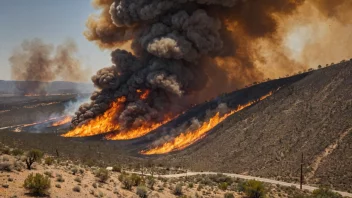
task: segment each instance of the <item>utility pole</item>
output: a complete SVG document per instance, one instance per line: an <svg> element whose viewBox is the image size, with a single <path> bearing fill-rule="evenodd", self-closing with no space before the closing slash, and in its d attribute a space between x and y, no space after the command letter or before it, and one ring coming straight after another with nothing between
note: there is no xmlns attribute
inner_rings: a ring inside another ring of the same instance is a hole
<svg viewBox="0 0 352 198"><path fill-rule="evenodd" d="M303 162L304 160L303 155L303 151L302 153L301 162L301 166L300 181L300 188L302 191L303 182L304 178L303 177Z"/></svg>

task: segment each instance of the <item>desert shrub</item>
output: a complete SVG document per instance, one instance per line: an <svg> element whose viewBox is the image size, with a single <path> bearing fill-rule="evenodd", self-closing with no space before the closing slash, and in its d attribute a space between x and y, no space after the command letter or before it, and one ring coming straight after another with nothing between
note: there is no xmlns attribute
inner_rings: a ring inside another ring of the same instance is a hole
<svg viewBox="0 0 352 198"><path fill-rule="evenodd" d="M245 193L249 198L261 198L265 197L266 191L263 183L259 181L254 180L250 180L246 182L244 182L239 184L239 191L241 191Z"/></svg>
<svg viewBox="0 0 352 198"><path fill-rule="evenodd" d="M81 190L82 189L78 186L75 186L73 189L74 192L80 192Z"/></svg>
<svg viewBox="0 0 352 198"><path fill-rule="evenodd" d="M79 183L81 183L81 178L79 177L77 177L73 180Z"/></svg>
<svg viewBox="0 0 352 198"><path fill-rule="evenodd" d="M92 184L93 188L97 188L97 186L98 188L97 183L94 183Z"/></svg>
<svg viewBox="0 0 352 198"><path fill-rule="evenodd" d="M49 177L52 178L53 178L53 172L49 171L45 171L44 174Z"/></svg>
<svg viewBox="0 0 352 198"><path fill-rule="evenodd" d="M194 184L193 183L189 183L188 186L189 188L193 188L194 186Z"/></svg>
<svg viewBox="0 0 352 198"><path fill-rule="evenodd" d="M31 170L31 167L34 162L39 162L43 156L45 154L42 151L35 149L32 150L27 153L27 156L25 161L27 166L28 171L29 170Z"/></svg>
<svg viewBox="0 0 352 198"><path fill-rule="evenodd" d="M113 167L112 171L115 172L121 172L121 166L117 165L113 166Z"/></svg>
<svg viewBox="0 0 352 198"><path fill-rule="evenodd" d="M181 184L177 184L173 192L173 194L179 196L183 194L182 189L182 185Z"/></svg>
<svg viewBox="0 0 352 198"><path fill-rule="evenodd" d="M4 162L0 163L0 171L8 171L8 172L12 171L12 164L8 162Z"/></svg>
<svg viewBox="0 0 352 198"><path fill-rule="evenodd" d="M342 198L342 196L340 194L336 193L331 190L327 188L320 188L318 189L313 191L312 196L312 198Z"/></svg>
<svg viewBox="0 0 352 198"><path fill-rule="evenodd" d="M225 193L224 196L224 198L234 198L234 197L233 193Z"/></svg>
<svg viewBox="0 0 352 198"><path fill-rule="evenodd" d="M148 175L146 182L146 183L148 187L149 188L153 190L154 188L154 186L156 182L154 178L155 177L149 176Z"/></svg>
<svg viewBox="0 0 352 198"><path fill-rule="evenodd" d="M50 166L51 165L54 163L54 158L52 157L47 157L47 159L46 157L44 161L46 162L44 162L45 164Z"/></svg>
<svg viewBox="0 0 352 198"><path fill-rule="evenodd" d="M139 175L135 174L132 174L131 177L131 181L132 179L133 186L139 186L141 183L142 179Z"/></svg>
<svg viewBox="0 0 352 198"><path fill-rule="evenodd" d="M23 163L19 161L15 161L13 165L14 169L18 171L22 171L22 169L24 166L24 164Z"/></svg>
<svg viewBox="0 0 352 198"><path fill-rule="evenodd" d="M131 178L129 177L124 177L123 182L122 180L123 186L126 190L131 190L133 185L133 182Z"/></svg>
<svg viewBox="0 0 352 198"><path fill-rule="evenodd" d="M13 180L13 178L9 177L8 180L10 182L14 181Z"/></svg>
<svg viewBox="0 0 352 198"><path fill-rule="evenodd" d="M141 198L146 198L147 196L147 188L144 186L138 186L136 190L136 194Z"/></svg>
<svg viewBox="0 0 352 198"><path fill-rule="evenodd" d="M57 188L61 188L61 185L60 184L56 184L55 187Z"/></svg>
<svg viewBox="0 0 352 198"><path fill-rule="evenodd" d="M14 149L13 151L12 149L12 153L11 151L12 155L16 156L20 156L24 154L24 151L20 149Z"/></svg>
<svg viewBox="0 0 352 198"><path fill-rule="evenodd" d="M61 174L57 174L56 177L56 181L59 182L64 182L65 180Z"/></svg>
<svg viewBox="0 0 352 198"><path fill-rule="evenodd" d="M79 169L79 172L81 175L84 174L84 169Z"/></svg>
<svg viewBox="0 0 352 198"><path fill-rule="evenodd" d="M9 148L2 148L1 150L2 154L10 155L10 153L11 153Z"/></svg>
<svg viewBox="0 0 352 198"><path fill-rule="evenodd" d="M227 190L228 186L229 185L225 182L223 182L218 185L219 189L223 190L223 191Z"/></svg>
<svg viewBox="0 0 352 198"><path fill-rule="evenodd" d="M78 173L78 168L77 167L73 167L71 170L71 172L74 176L75 175Z"/></svg>
<svg viewBox="0 0 352 198"><path fill-rule="evenodd" d="M96 171L95 176L100 179L98 180L101 182L105 182L107 181L109 177L109 173L108 170L101 168L100 169Z"/></svg>
<svg viewBox="0 0 352 198"><path fill-rule="evenodd" d="M51 182L49 178L49 177L43 175L38 173L34 175L32 172L25 180L23 186L32 193L36 195L45 195L50 187Z"/></svg>

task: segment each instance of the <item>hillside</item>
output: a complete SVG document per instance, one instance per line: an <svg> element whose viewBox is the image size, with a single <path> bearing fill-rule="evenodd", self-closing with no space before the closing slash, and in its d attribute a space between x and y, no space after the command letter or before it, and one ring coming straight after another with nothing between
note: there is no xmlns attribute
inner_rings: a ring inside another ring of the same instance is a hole
<svg viewBox="0 0 352 198"><path fill-rule="evenodd" d="M0 138L1 142L13 148L19 147L27 150L31 148L37 148L54 155L57 148L61 157L78 160L84 163L94 163L105 166L117 163L127 165L132 167L151 162L165 167L174 166L184 167L194 171L230 172L264 177L293 182L297 182L299 178L301 154L304 153L304 166L305 184L329 185L337 190L352 190L352 123L351 119L352 115L352 62L345 62L336 65L287 78L270 81L230 93L222 95L215 99L196 106L176 119L145 136L134 140L124 141L104 141L101 136L82 138L64 138L50 132L55 131L54 127L43 129L47 134L14 133L7 130L0 131ZM140 151L147 148L160 139L169 135L175 135L183 131L170 130L180 126L194 117L204 118L207 110L217 108L218 104L226 102L230 108L253 100L280 87L278 91L268 98L231 116L212 130L207 136L185 150L164 155L147 156L139 155ZM8 123L0 123L3 127L15 121L13 112L3 112L2 116L9 116ZM39 112L43 111L45 107L38 107L35 111ZM59 128L63 133L69 128Z"/></svg>
<svg viewBox="0 0 352 198"><path fill-rule="evenodd" d="M194 145L183 151L165 157L161 160L173 163L179 163L194 170L207 171L226 171L289 180L299 180L301 154L304 153L305 183L315 183L334 186L334 188L348 190L352 189L352 73L352 62L346 62L327 68L315 71L301 80L282 89L269 98L252 107L242 111L230 117L209 135Z"/></svg>

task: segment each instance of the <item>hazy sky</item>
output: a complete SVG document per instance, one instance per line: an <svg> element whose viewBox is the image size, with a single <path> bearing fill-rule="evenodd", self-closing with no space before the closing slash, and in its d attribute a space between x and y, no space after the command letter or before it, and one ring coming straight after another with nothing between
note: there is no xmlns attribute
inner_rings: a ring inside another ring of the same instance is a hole
<svg viewBox="0 0 352 198"><path fill-rule="evenodd" d="M74 39L78 46L81 59L86 67L91 67L93 72L110 64L109 51L103 52L93 43L86 40L82 33L85 29L85 23L89 15L95 12L90 3L90 0L0 0L0 80L9 80L11 77L11 71L8 59L15 47L19 47L23 40L27 39L40 38L46 43L51 43L56 45L61 43L68 38Z"/></svg>

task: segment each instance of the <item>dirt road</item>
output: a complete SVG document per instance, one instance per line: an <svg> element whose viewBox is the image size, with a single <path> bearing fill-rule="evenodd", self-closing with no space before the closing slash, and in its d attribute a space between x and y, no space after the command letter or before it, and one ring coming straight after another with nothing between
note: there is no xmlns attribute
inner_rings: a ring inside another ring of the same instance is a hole
<svg viewBox="0 0 352 198"><path fill-rule="evenodd" d="M298 188L300 188L300 186L299 184L291 183L284 182L275 180L257 177L251 176L243 175L228 173L220 173L222 174L231 177L243 179L248 180L255 180L260 181L266 183L275 184L283 186L294 186ZM187 173L178 174L162 175L155 175L153 176L158 176L166 178L176 178L189 176L202 175L215 175L219 173L213 172L189 172ZM316 187L305 185L302 186L303 190L315 191L313 190L319 189ZM336 192L346 197L352 197L352 193L337 191L334 190L334 192ZM140 175L143 173L137 172L127 172L130 173L135 173ZM149 174L143 174L146 175L151 175Z"/></svg>

